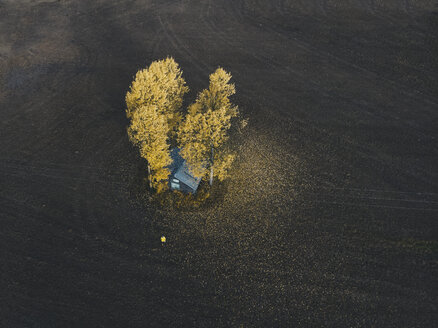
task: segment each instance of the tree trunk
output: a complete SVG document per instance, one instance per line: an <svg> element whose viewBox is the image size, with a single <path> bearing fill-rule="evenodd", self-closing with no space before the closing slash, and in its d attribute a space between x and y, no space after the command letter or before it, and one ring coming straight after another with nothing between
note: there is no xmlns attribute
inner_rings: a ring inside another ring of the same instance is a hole
<svg viewBox="0 0 438 328"><path fill-rule="evenodd" d="M148 174L149 186L151 190L152 188L152 184L151 173L151 169L149 163L148 164Z"/></svg>
<svg viewBox="0 0 438 328"><path fill-rule="evenodd" d="M213 180L213 173L214 175L213 169L213 165L214 151L213 147L211 147L211 151L210 168L210 182L209 180L210 186L212 186Z"/></svg>

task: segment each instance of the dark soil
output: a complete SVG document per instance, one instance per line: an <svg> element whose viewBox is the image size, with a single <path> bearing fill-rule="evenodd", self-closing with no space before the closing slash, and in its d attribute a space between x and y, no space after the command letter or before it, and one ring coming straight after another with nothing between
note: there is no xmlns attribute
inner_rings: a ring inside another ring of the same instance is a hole
<svg viewBox="0 0 438 328"><path fill-rule="evenodd" d="M210 1L174 0L26 1L0 0L0 327L432 327L437 325L438 215L438 8L433 0L224 0ZM241 136L240 156L233 170L233 177L216 192L208 205L192 210L159 207L144 185L144 163L127 139L123 97L136 71L170 54L180 64L191 90L187 102L208 85L208 75L219 65L232 73L238 94L233 98L250 124ZM159 240L162 234L168 238L164 247Z"/></svg>

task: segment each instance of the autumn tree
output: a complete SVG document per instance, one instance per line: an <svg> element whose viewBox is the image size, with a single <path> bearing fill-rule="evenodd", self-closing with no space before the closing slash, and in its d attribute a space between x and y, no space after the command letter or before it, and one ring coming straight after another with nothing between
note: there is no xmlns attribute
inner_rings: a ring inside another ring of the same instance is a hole
<svg viewBox="0 0 438 328"><path fill-rule="evenodd" d="M210 75L210 79L209 88L200 92L195 102L189 106L187 114L178 131L178 140L181 150L181 156L188 162L193 175L197 177L203 177L207 169L210 173L209 182L212 185L215 174L219 180L224 180L236 156L226 148L226 142L229 137L229 131L231 127L231 122L233 118L238 116L238 108L230 102L229 97L236 93L234 84L230 83L231 75L221 68L218 68L215 72Z"/></svg>
<svg viewBox="0 0 438 328"><path fill-rule="evenodd" d="M172 162L169 150L168 135L169 128L166 116L162 114L156 105L142 105L132 113L130 126L128 128L128 134L130 139L133 144L139 147L140 155L147 160L148 166L148 170L149 186L156 189L159 192L165 188L166 182L170 173L168 166Z"/></svg>
<svg viewBox="0 0 438 328"><path fill-rule="evenodd" d="M173 58L169 57L165 59L152 62L148 68L138 71L126 95L127 113L127 117L131 118L134 112L142 105L155 105L161 114L165 115L168 123L169 133L172 136L182 118L181 111L183 97L189 90L182 76L182 72Z"/></svg>
<svg viewBox="0 0 438 328"><path fill-rule="evenodd" d="M126 113L131 122L128 128L128 135L133 144L139 147L141 156L147 160L148 166L149 184L160 192L166 185L165 181L170 173L167 167L172 161L170 156L169 141L175 134L176 129L182 117L181 110L184 94L188 92L188 88L182 76L182 71L172 57L153 62L148 68L138 71L125 98L127 107Z"/></svg>
<svg viewBox="0 0 438 328"><path fill-rule="evenodd" d="M128 132L129 137L133 144L139 147L141 156L147 160L150 187L155 189L159 192L167 187L167 182L170 172L168 168L172 161L170 154L170 145L176 136L181 150L180 154L188 163L192 174L197 177L204 177L210 172L209 180L211 185L214 177L224 181L235 158L234 153L229 149L227 142L233 118L238 116L238 107L232 104L229 98L235 94L235 85L230 83L231 75L220 67L210 75L209 87L198 94L196 101L189 106L187 116L182 120L181 108L183 101L183 97L189 90L182 76L182 72L173 58L167 58L152 63L149 67L138 72L126 95L126 113L130 121Z"/></svg>

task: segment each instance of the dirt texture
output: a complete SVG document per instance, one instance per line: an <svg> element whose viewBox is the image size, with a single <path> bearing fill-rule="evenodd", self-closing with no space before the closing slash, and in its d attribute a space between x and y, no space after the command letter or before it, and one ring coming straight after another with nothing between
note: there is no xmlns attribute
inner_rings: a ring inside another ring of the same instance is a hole
<svg viewBox="0 0 438 328"><path fill-rule="evenodd" d="M432 0L92 0L24 1L0 0L0 327L437 327L438 215L438 5ZM219 65L232 73L237 92L233 100L250 122L239 137L239 156L230 178L204 207L193 211L159 206L146 187L145 164L127 138L124 96L136 71L165 56L173 56L180 65L191 89L186 105L208 84L208 76ZM162 235L168 239L164 247L159 240Z"/></svg>

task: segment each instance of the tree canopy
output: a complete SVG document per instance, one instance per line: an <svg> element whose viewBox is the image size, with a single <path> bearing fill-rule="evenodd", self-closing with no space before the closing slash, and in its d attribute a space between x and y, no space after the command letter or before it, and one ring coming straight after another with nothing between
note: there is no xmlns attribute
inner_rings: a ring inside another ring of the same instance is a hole
<svg viewBox="0 0 438 328"><path fill-rule="evenodd" d="M173 58L170 57L165 59L152 62L148 68L138 71L126 95L127 113L127 117L131 118L132 114L142 105L156 105L158 110L166 116L169 126L169 132L174 131L181 119L181 109L184 95L189 91L185 81L182 76L182 72L178 65Z"/></svg>
<svg viewBox="0 0 438 328"><path fill-rule="evenodd" d="M172 160L170 156L168 140L168 125L166 116L161 113L156 105L142 105L132 113L131 124L128 128L128 134L132 143L139 147L141 157L145 158L148 163L149 178L150 186L158 189L162 188L161 182L167 180L170 172L167 166L171 164Z"/></svg>
<svg viewBox="0 0 438 328"><path fill-rule="evenodd" d="M209 88L200 92L195 102L189 106L187 114L178 131L178 140L179 144L182 149L181 154L184 159L189 163L192 174L198 177L203 177L206 173L206 169L210 169L210 184L212 184L213 176L215 170L217 173L217 177L221 180L225 179L228 171L235 157L233 153L226 153L226 149L224 146L229 137L228 133L231 126L231 120L238 115L238 107L232 104L229 97L235 93L235 85L230 83L231 75L221 68L218 68L215 72L210 75L210 79Z"/></svg>
<svg viewBox="0 0 438 328"><path fill-rule="evenodd" d="M186 161L192 174L196 177L205 177L210 171L210 185L215 175L220 181L226 178L236 156L227 147L232 120L239 115L238 107L232 104L229 98L235 94L235 85L230 83L231 74L220 68L210 75L208 88L201 91L198 95L195 102L188 106L187 114L183 117L181 110L184 96L189 90L182 76L182 71L172 57L161 60L152 62L148 68L138 71L126 95L126 113L131 122L128 128L128 134L132 143L139 148L141 157L147 160L150 187L155 189L159 192L165 189L167 185L167 180L170 174L169 165L173 162L170 153L170 144L176 141L181 150L180 154Z"/></svg>
<svg viewBox="0 0 438 328"><path fill-rule="evenodd" d="M152 62L148 68L138 71L125 98L127 107L126 113L131 122L128 128L128 134L133 144L139 147L140 155L147 160L150 186L158 190L163 188L170 172L167 167L172 161L170 156L169 139L173 134L182 118L181 109L184 95L189 90L182 76L182 71L172 57Z"/></svg>

